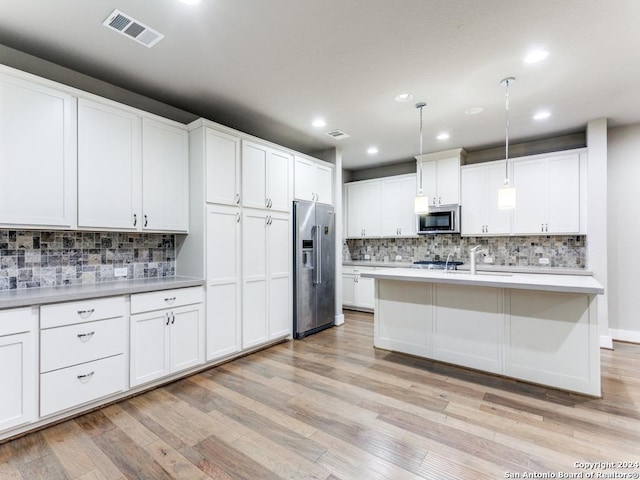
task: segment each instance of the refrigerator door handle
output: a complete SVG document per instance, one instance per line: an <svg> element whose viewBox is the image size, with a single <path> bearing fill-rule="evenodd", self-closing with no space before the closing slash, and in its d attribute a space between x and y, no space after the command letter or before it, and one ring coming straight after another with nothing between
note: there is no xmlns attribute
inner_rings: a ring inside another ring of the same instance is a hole
<svg viewBox="0 0 640 480"><path fill-rule="evenodd" d="M316 257L315 262L316 284L321 284L322 282L321 262L322 256L321 238L322 230L322 225L315 225L315 249Z"/></svg>

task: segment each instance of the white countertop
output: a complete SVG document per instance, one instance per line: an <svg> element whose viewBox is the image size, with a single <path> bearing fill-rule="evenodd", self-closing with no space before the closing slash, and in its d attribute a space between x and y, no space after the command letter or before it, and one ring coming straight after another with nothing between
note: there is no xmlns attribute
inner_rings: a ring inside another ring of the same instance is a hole
<svg viewBox="0 0 640 480"><path fill-rule="evenodd" d="M448 284L455 285L482 286L487 287L572 293L603 294L604 290L603 286L591 276L585 275L576 275L488 272L482 272L476 275L461 271L453 271L433 270L406 268L388 268L371 271L361 271L360 276L377 279Z"/></svg>
<svg viewBox="0 0 640 480"><path fill-rule="evenodd" d="M30 306L95 298L147 292L204 285L204 280L187 277L174 276L170 277L151 278L134 280L124 280L98 283L24 289L17 289L0 291L0 309Z"/></svg>
<svg viewBox="0 0 640 480"><path fill-rule="evenodd" d="M477 271L491 271L517 273L551 274L570 275L592 275L592 271L581 268L531 266L499 265L479 263L477 267ZM408 261L389 261L365 260L350 260L342 262L343 266L364 266L394 268L408 268L412 266L414 262ZM469 263L457 266L457 270L469 270Z"/></svg>

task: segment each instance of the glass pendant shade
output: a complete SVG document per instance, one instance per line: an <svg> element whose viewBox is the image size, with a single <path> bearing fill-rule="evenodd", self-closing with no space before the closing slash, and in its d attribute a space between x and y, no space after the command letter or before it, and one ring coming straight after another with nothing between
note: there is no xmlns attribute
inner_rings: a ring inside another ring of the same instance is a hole
<svg viewBox="0 0 640 480"><path fill-rule="evenodd" d="M429 201L428 197L421 192L419 192L414 199L414 212L417 214L425 214L429 212Z"/></svg>
<svg viewBox="0 0 640 480"><path fill-rule="evenodd" d="M516 206L516 189L512 186L510 184L509 180L505 180L503 187L500 188L498 192L498 209L514 209Z"/></svg>

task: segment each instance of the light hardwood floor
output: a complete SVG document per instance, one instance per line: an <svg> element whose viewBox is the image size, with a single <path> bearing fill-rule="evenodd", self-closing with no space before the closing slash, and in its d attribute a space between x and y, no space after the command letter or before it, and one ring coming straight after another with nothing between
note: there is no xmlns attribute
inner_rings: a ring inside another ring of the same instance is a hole
<svg viewBox="0 0 640 480"><path fill-rule="evenodd" d="M602 467L591 471L575 466L575 462L640 462L640 345L616 343L614 351L602 351L603 399L592 399L372 348L372 315L347 311L345 324L298 341L287 342L49 428L0 445L0 479L283 479L471 479L522 478L535 474L579 473L610 474L616 470ZM616 471L640 474L640 466Z"/></svg>

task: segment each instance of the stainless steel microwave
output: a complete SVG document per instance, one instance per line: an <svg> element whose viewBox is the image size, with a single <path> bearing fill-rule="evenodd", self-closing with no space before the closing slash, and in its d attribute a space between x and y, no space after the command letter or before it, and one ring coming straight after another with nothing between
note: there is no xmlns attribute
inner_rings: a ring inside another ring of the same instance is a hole
<svg viewBox="0 0 640 480"><path fill-rule="evenodd" d="M417 215L417 234L449 234L460 233L460 205L446 205L448 206L430 207L429 213Z"/></svg>

